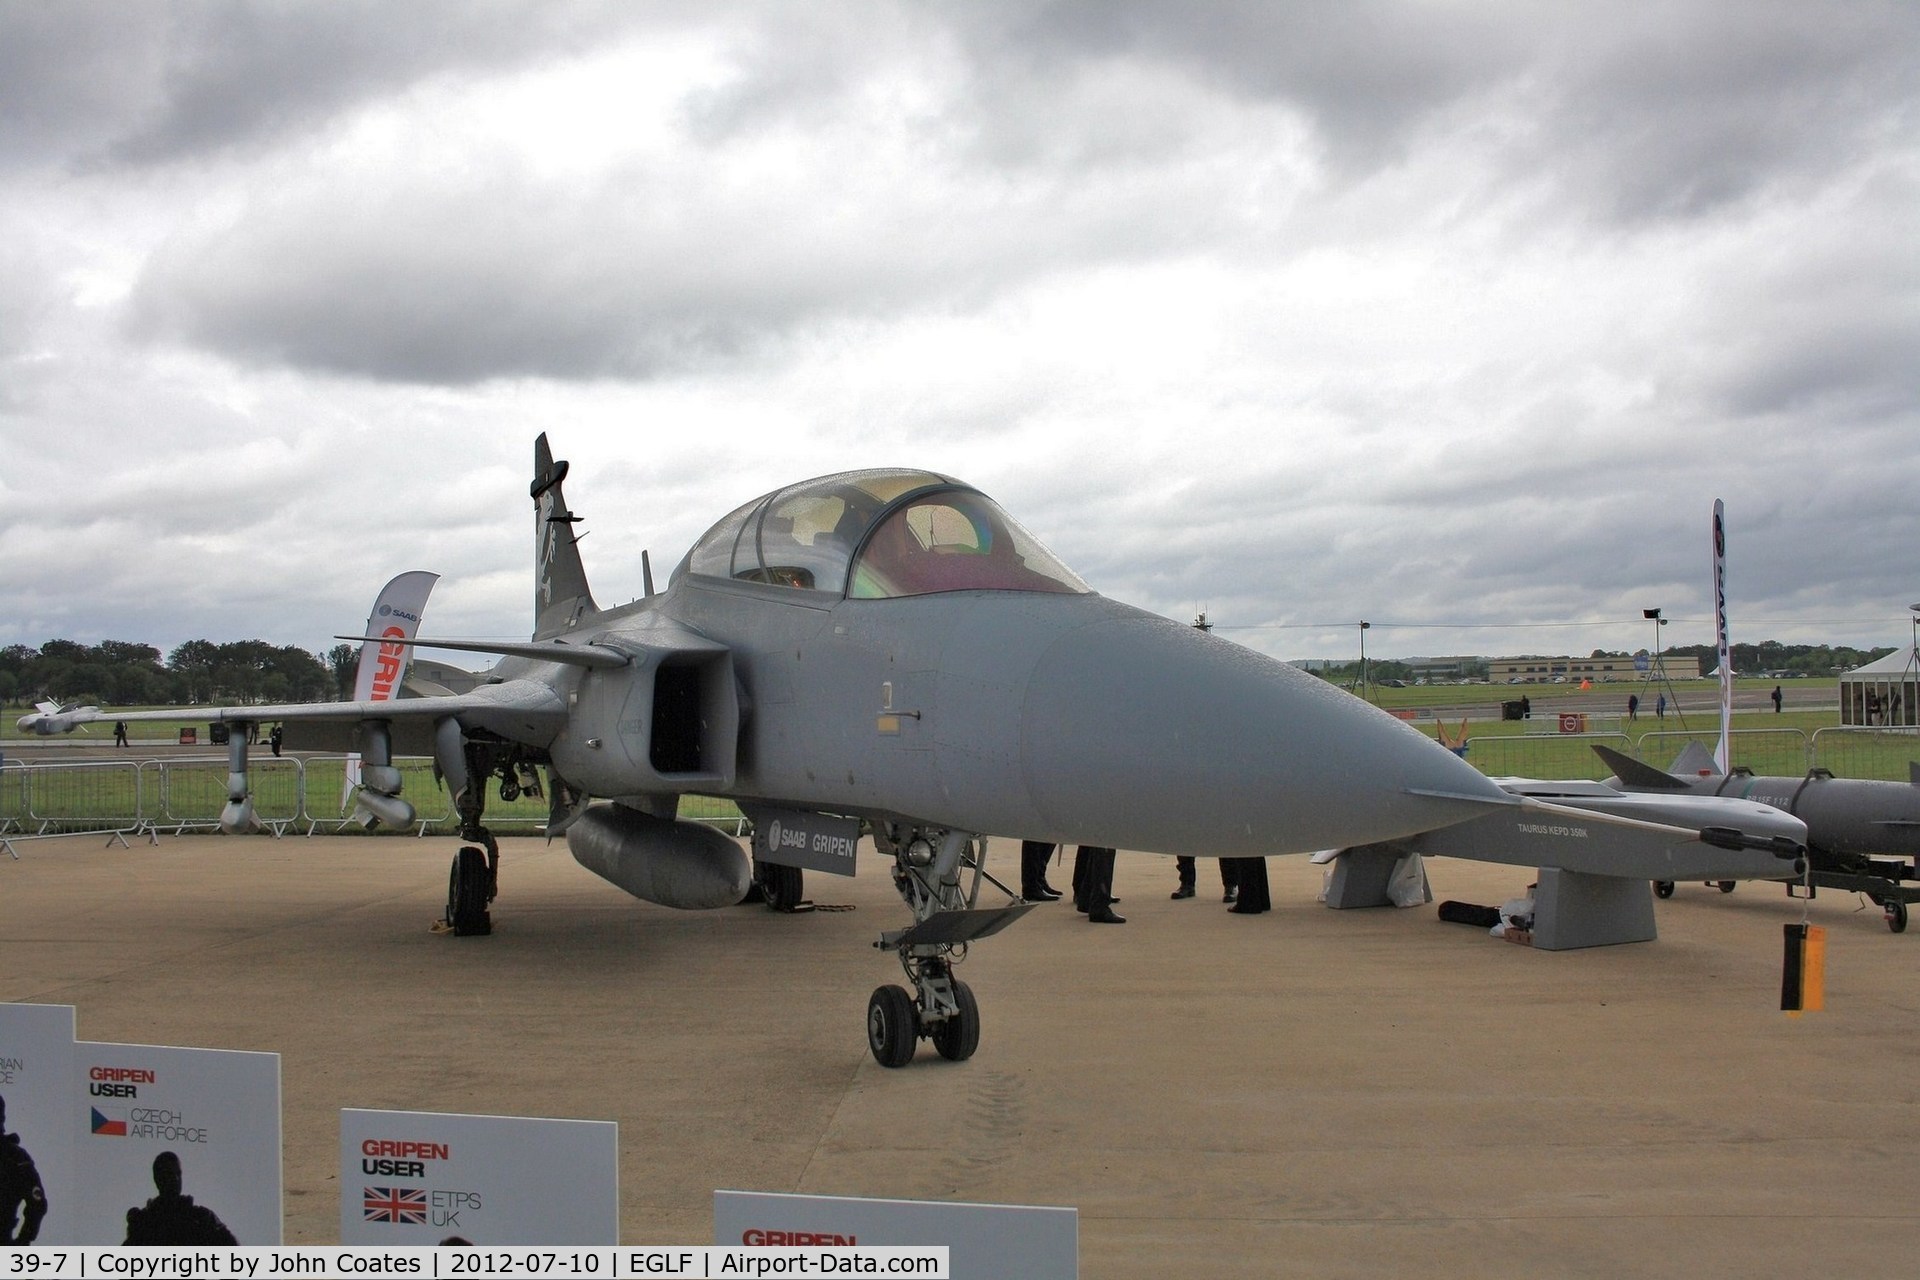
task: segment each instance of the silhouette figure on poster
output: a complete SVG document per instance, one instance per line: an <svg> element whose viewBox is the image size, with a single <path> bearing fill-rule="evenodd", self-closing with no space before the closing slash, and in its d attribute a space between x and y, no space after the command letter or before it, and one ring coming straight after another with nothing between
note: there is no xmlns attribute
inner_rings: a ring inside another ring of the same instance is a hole
<svg viewBox="0 0 1920 1280"><path fill-rule="evenodd" d="M182 1194L183 1174L179 1156L171 1151L162 1151L153 1161L152 1172L157 1194L142 1207L130 1208L127 1213L127 1235L124 1243L130 1245L233 1245L237 1239L213 1211L195 1203L192 1197Z"/></svg>
<svg viewBox="0 0 1920 1280"><path fill-rule="evenodd" d="M46 1195L35 1163L23 1146L18 1134L5 1132L5 1099L0 1096L0 1245L26 1246L33 1243L48 1207Z"/></svg>

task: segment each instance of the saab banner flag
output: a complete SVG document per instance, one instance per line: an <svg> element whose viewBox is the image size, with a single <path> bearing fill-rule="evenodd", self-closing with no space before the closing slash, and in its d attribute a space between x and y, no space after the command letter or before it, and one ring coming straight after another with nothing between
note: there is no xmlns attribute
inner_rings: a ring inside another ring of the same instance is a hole
<svg viewBox="0 0 1920 1280"><path fill-rule="evenodd" d="M386 701L397 697L413 654L412 646L393 641L415 639L429 597L439 575L426 571L409 571L392 578L379 593L362 635L383 637L381 642L362 640L352 701ZM361 757L356 751L346 758L346 775L341 804L344 811L350 798L351 790L361 782Z"/></svg>
<svg viewBox="0 0 1920 1280"><path fill-rule="evenodd" d="M75 1150L71 1094L75 1048L75 1012L73 1006L0 1003L0 1177L18 1200L0 1201L0 1245L66 1245L86 1243L77 1233Z"/></svg>
<svg viewBox="0 0 1920 1280"><path fill-rule="evenodd" d="M340 1242L344 1245L414 1245L460 1244L534 1246L619 1244L618 1129L616 1122L372 1110L342 1109L340 1157Z"/></svg>
<svg viewBox="0 0 1920 1280"><path fill-rule="evenodd" d="M1716 764L1722 777L1730 774L1730 739L1733 684L1727 616L1725 574L1726 551L1723 501L1717 498L1712 507L1712 544L1718 668L1720 684L1720 737L1715 753Z"/></svg>

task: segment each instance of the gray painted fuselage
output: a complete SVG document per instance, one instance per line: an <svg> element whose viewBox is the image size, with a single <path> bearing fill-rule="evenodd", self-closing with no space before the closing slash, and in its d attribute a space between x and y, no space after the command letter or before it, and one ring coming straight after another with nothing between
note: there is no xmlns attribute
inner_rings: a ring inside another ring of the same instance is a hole
<svg viewBox="0 0 1920 1280"><path fill-rule="evenodd" d="M854 815L909 818L958 830L1158 852L1232 856L1291 852L1384 839L1459 821L1504 798L1483 776L1411 728L1325 682L1245 648L1096 595L966 591L894 599L821 601L772 585L684 576L662 595L588 618L561 639L641 653L653 638L681 647L696 637L727 653L738 696L737 751L713 743L733 766L696 778L648 767L647 687L659 664L642 659L616 670L565 670L508 659L497 674L554 683L572 712L544 745L562 776L594 793L653 807L663 793L692 792Z"/></svg>

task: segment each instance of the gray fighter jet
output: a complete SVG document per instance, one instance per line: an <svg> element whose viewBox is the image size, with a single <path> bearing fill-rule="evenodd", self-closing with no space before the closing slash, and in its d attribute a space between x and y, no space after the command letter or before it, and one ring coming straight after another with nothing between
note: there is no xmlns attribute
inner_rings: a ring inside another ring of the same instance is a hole
<svg viewBox="0 0 1920 1280"><path fill-rule="evenodd" d="M986 835L1210 856L1266 855L1392 840L1521 803L1425 736L1327 683L1241 646L1098 595L983 493L951 477L913 470L860 470L799 483L748 501L701 536L657 594L643 558L644 598L603 610L590 592L558 463L542 435L534 447L535 623L530 641L418 639L419 646L501 655L487 682L467 693L438 698L218 709L214 721L285 723L288 746L361 752L364 808L396 826L412 819L393 756L430 753L454 798L463 840L450 876L448 919L456 934L487 933L500 859L482 817L489 778L517 787L545 768L550 835L564 832L578 861L633 895L674 908L717 908L739 903L756 874L776 901L798 898L800 867L852 872L858 837L872 835L914 920L877 943L897 955L912 990L882 985L869 1000L868 1043L880 1063L902 1066L925 1037L948 1059L966 1059L979 1041L979 1009L951 966L966 944L997 932L1029 908L986 873ZM730 797L752 819L754 864L727 835L676 815L680 796ZM231 734L227 831L252 828L245 732Z"/></svg>
<svg viewBox="0 0 1920 1280"><path fill-rule="evenodd" d="M18 731L44 736L68 733L99 717L100 709L96 706L63 705L52 701L40 701L35 704L35 711L19 717L16 722Z"/></svg>
<svg viewBox="0 0 1920 1280"><path fill-rule="evenodd" d="M1800 818L1806 825L1809 888L1827 887L1867 894L1882 909L1889 928L1898 933L1906 929L1909 904L1920 897L1909 885L1915 878L1915 861L1920 855L1920 763L1911 764L1909 783L1837 778L1818 768L1803 776L1759 776L1740 768L1722 775L1703 748L1691 747L1669 773L1598 744L1593 749L1616 775L1609 783L1631 793L1733 797L1760 802ZM1674 877L1659 880L1655 886L1663 897L1673 893ZM1724 891L1732 891L1732 881L1713 881Z"/></svg>

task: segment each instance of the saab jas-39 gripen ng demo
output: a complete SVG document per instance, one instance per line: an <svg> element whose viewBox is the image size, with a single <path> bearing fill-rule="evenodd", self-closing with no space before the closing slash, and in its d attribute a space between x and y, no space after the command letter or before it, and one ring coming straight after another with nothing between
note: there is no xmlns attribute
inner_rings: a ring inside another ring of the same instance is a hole
<svg viewBox="0 0 1920 1280"><path fill-rule="evenodd" d="M741 902L756 875L775 898L798 898L800 866L852 871L853 842L870 833L913 917L908 927L881 934L913 989L882 985L869 1000L868 1043L881 1064L903 1066L925 1037L948 1059L967 1059L979 1041L979 1009L952 967L958 950L1005 927L1030 907L985 873L987 835L1203 856L1269 855L1388 841L1521 804L1431 739L1329 683L1238 645L1098 595L983 493L951 477L913 470L859 470L795 484L745 503L701 536L657 594L643 558L644 597L614 609L594 604L562 486L567 470L540 436L535 447L536 621L530 641L418 639L419 646L501 655L486 682L466 694L385 701L223 708L210 718L236 725L285 722L288 746L361 752L360 814L398 826L412 820L393 756L430 753L453 796L463 839L451 872L447 921L460 935L488 932L499 850L481 820L489 778L519 787L547 770L548 836L563 833L580 863L638 898L675 908L721 908ZM676 813L687 793L733 799L753 823L754 864L730 837ZM247 782L247 732L231 733L226 831L257 830ZM124 719L176 718L179 712L101 713Z"/></svg>

